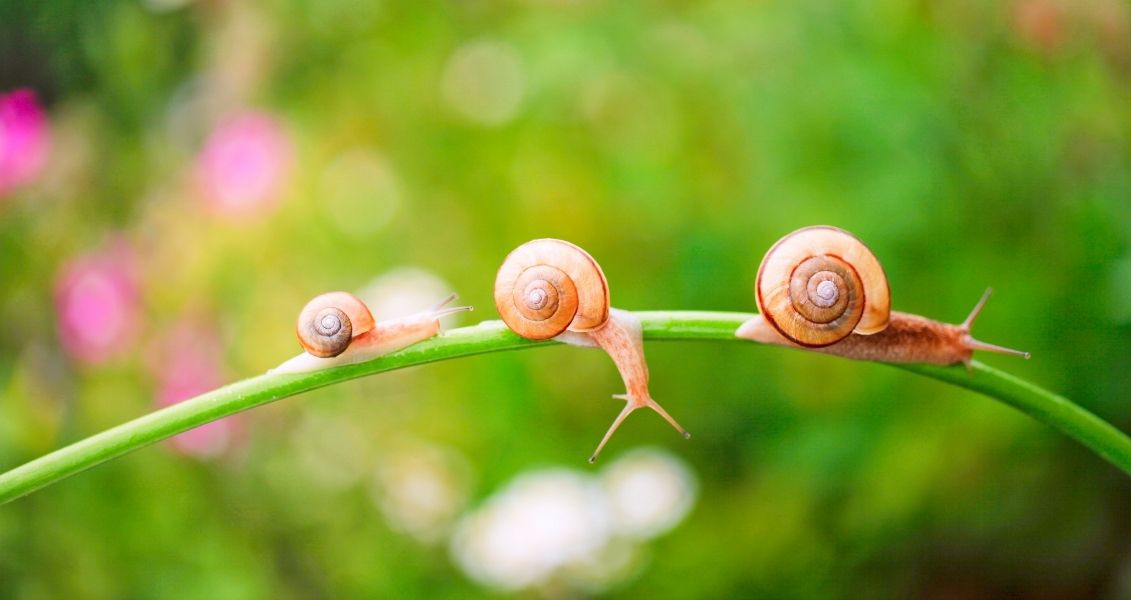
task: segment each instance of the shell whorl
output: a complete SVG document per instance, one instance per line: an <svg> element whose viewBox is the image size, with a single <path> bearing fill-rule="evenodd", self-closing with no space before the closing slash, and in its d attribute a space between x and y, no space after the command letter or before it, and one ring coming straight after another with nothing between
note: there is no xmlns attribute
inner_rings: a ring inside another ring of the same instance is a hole
<svg viewBox="0 0 1131 600"><path fill-rule="evenodd" d="M337 356L348 348L353 338L375 328L375 321L367 306L357 297L345 292L331 292L317 297L308 302L299 315L296 330L300 344L311 355L322 358Z"/></svg>
<svg viewBox="0 0 1131 600"><path fill-rule="evenodd" d="M537 340L549 339L566 331L588 331L598 328L608 320L610 303L607 281L600 267L588 253L576 245L558 239L538 239L523 244L509 254L500 268L495 281L494 296L498 312L508 327L525 338Z"/></svg>
<svg viewBox="0 0 1131 600"><path fill-rule="evenodd" d="M819 226L800 229L780 239L764 257L759 269L755 288L759 310L770 324L788 339L803 346L822 347L836 343L853 332L866 335L876 333L887 327L890 313L890 294L886 277L879 262L865 244L848 232L833 227Z"/></svg>

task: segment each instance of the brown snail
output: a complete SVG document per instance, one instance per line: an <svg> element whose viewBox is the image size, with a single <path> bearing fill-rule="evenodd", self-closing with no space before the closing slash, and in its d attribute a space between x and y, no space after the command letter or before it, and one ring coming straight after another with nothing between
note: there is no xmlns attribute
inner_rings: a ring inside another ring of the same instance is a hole
<svg viewBox="0 0 1131 600"><path fill-rule="evenodd" d="M521 337L537 340L553 339L574 345L603 348L613 360L626 386L626 394L613 396L626 401L626 406L615 419L589 460L593 462L626 417L637 409L647 407L657 412L686 438L691 436L651 397L648 387L649 375L643 349L643 340L640 323L631 313L610 307L608 283L599 265L586 251L571 243L555 239L538 239L523 244L510 253L498 271L494 289L495 304L505 324Z"/></svg>
<svg viewBox="0 0 1131 600"><path fill-rule="evenodd" d="M974 349L1029 357L1028 353L978 341L971 336L970 329L990 296L988 289L963 323L955 325L938 322L921 316L891 310L888 284L880 263L864 243L846 231L827 226L802 228L780 239L763 258L755 285L759 315L742 324L736 332L736 336L764 343L803 348L855 359L888 362L948 364L964 363L969 369Z"/></svg>
<svg viewBox="0 0 1131 600"><path fill-rule="evenodd" d="M314 371L329 367L365 361L401 349L438 334L440 330L439 318L457 312L471 310L470 306L446 307L457 295L451 295L433 307L406 317L378 322L363 301L348 292L330 292L313 298L301 311L296 324L297 337L305 352L272 369L270 373L293 373Z"/></svg>
<svg viewBox="0 0 1131 600"><path fill-rule="evenodd" d="M357 297L346 292L332 292L315 297L301 311L297 321L296 332L300 344L308 354L321 358L327 358L340 355L348 348L354 336L359 336L375 328L375 321L368 307Z"/></svg>

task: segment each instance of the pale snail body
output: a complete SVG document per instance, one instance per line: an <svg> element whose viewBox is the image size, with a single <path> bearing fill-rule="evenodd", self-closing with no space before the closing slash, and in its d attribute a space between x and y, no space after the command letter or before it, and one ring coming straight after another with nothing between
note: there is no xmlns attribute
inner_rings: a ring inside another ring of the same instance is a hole
<svg viewBox="0 0 1131 600"><path fill-rule="evenodd" d="M969 367L974 350L985 350L1029 357L1026 353L978 341L970 335L970 329L989 297L989 289L962 324L952 325L911 314L891 311L887 281L879 262L863 242L843 230L830 227L810 227L793 232L777 242L762 261L755 288L760 314L744 323L736 332L736 336L763 343L802 348L854 359L884 362L949 364L962 363ZM801 313L817 317L814 322L802 317Z"/></svg>
<svg viewBox="0 0 1131 600"><path fill-rule="evenodd" d="M433 307L402 318L377 321L363 301L348 292L332 292L315 297L301 310L296 326L296 331L303 353L286 361L268 372L273 374L310 372L332 367L361 362L399 350L436 335L440 332L440 317L457 312L471 310L469 306L446 307L456 296L452 295Z"/></svg>
<svg viewBox="0 0 1131 600"><path fill-rule="evenodd" d="M646 407L656 411L686 438L690 435L651 397L648 387L649 375L643 349L643 340L640 323L631 313L611 308L607 281L597 262L580 247L565 241L553 239L540 239L525 243L511 252L498 271L494 289L496 307L507 326L520 336L537 340L553 339L574 345L603 348L613 360L626 386L626 394L613 396L626 401L626 406L614 421L590 458L592 463L614 433L629 414L637 409Z"/></svg>

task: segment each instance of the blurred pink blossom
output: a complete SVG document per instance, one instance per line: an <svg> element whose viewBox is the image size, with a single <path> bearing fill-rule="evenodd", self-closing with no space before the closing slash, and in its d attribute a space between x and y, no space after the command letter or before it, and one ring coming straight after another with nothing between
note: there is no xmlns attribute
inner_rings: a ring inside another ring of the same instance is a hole
<svg viewBox="0 0 1131 600"><path fill-rule="evenodd" d="M139 323L139 300L132 254L123 242L114 242L105 249L73 258L63 266L56 281L55 300L60 340L65 351L74 358L89 364L96 364L126 353L132 349Z"/></svg>
<svg viewBox="0 0 1131 600"><path fill-rule="evenodd" d="M49 145L49 130L46 116L33 91L28 89L18 89L9 93L0 94L0 196L5 195L9 190L34 180L41 172L45 164Z"/></svg>
<svg viewBox="0 0 1131 600"><path fill-rule="evenodd" d="M1013 5L1013 26L1027 45L1046 54L1053 54L1062 44L1066 36L1066 16L1064 8L1057 0L1020 0Z"/></svg>
<svg viewBox="0 0 1131 600"><path fill-rule="evenodd" d="M208 208L217 215L236 218L251 216L269 210L277 202L288 175L292 160L292 143L280 123L271 116L264 113L243 113L224 121L213 130L196 161L196 180Z"/></svg>
<svg viewBox="0 0 1131 600"><path fill-rule="evenodd" d="M158 388L155 400L159 407L169 406L221 386L224 378L221 362L222 348L220 338L214 326L198 319L184 319L162 336L154 351L150 352L149 368L158 381ZM210 423L175 436L171 441L173 448L183 453L202 458L219 456L231 446L239 430L237 417L230 417Z"/></svg>

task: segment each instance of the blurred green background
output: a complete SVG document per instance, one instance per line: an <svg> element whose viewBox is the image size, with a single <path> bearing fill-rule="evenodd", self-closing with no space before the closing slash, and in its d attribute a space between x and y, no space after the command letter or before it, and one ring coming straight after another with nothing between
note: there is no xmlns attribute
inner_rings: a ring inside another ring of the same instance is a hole
<svg viewBox="0 0 1131 600"><path fill-rule="evenodd" d="M1030 350L1034 358L979 357L1079 402L1127 432L1131 428L1131 8L1122 0L686 2L547 0L413 2L109 0L0 3L0 318L0 470L223 383L263 372L297 352L292 320L307 299L332 288L357 291L373 301L379 317L430 304L452 290L478 309L449 327L494 317L490 285L507 251L532 237L564 237L591 251L609 277L615 307L754 311L752 283L762 252L800 225L834 224L865 239L886 266L895 308L957 323L990 284L998 290L974 331L982 340ZM1131 480L1068 439L993 401L888 367L754 345L655 342L647 346L654 396L695 435L686 443L654 414L630 418L594 468L584 460L621 405L607 397L624 389L602 353L566 347L472 358L369 378L282 401L119 459L0 508L0 596L7 598L112 598L479 596L1057 598L1131 598Z"/></svg>

